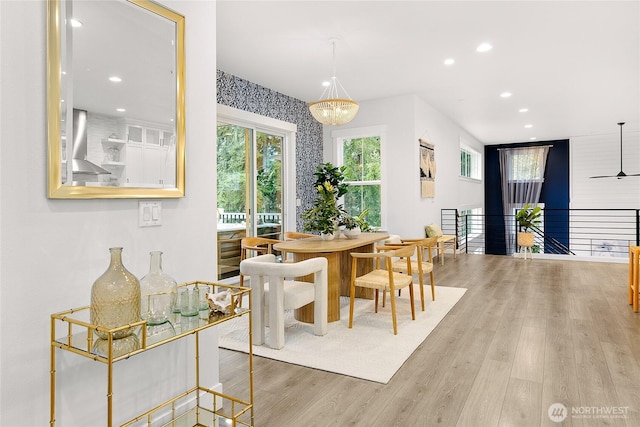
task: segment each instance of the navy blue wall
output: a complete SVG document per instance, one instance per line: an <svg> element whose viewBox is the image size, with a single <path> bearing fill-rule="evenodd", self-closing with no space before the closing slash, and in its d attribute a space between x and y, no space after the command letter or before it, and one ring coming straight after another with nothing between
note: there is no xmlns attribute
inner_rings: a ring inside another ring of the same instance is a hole
<svg viewBox="0 0 640 427"><path fill-rule="evenodd" d="M485 188L486 244L485 253L490 254L506 254L499 157L499 148L505 148L546 145L553 145L548 154L545 172L545 178L539 202L545 204L545 233L547 237L555 239L568 247L569 239L568 223L569 193L569 140L555 140L529 143L494 145L485 146L484 156L485 160Z"/></svg>

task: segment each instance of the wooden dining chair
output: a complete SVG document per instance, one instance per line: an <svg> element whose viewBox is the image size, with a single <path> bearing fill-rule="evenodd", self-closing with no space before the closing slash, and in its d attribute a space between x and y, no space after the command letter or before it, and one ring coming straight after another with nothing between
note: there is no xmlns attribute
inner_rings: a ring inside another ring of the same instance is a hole
<svg viewBox="0 0 640 427"><path fill-rule="evenodd" d="M434 224L430 224L425 227L425 233L426 237L437 237L437 245L436 247L437 255L441 262L441 265L444 265L445 252L447 247L451 247L453 254L455 259L457 252L457 235L444 235L441 229L438 225Z"/></svg>
<svg viewBox="0 0 640 427"><path fill-rule="evenodd" d="M431 289L432 301L435 301L435 282L433 270L434 266L433 261L433 254L432 249L437 246L438 237L427 237L429 238L407 239L402 239L403 244L416 244L416 259L411 259L411 264L413 273L418 275L420 287L421 305L422 311L425 311L424 292L424 276L429 272ZM407 273L406 262L402 260L397 260L392 264L394 271Z"/></svg>
<svg viewBox="0 0 640 427"><path fill-rule="evenodd" d="M640 253L640 246L629 246L629 298L628 302L632 307L634 312L638 312L640 303Z"/></svg>
<svg viewBox="0 0 640 427"><path fill-rule="evenodd" d="M291 231L287 231L289 232L284 232L284 239L285 241L290 240L297 240L305 238L317 237L317 235L313 234L303 233Z"/></svg>
<svg viewBox="0 0 640 427"><path fill-rule="evenodd" d="M435 282L433 270L433 249L437 244L437 237L410 239L401 239L400 237L386 240L384 245L379 246L379 249L384 249L388 250L404 246L410 244L416 245L416 259L410 258L413 274L417 274L419 278L421 303L421 310L425 311L424 292L424 276L429 272L430 278L432 301L435 301ZM392 266L395 272L407 273L406 262L405 258L398 258L393 261ZM386 292L383 292L382 306L385 307L386 297ZM402 294L400 289L397 296Z"/></svg>
<svg viewBox="0 0 640 427"><path fill-rule="evenodd" d="M284 240L287 241L298 240L307 238L318 237L317 235L305 233L296 232L292 231L287 231L289 232L284 232ZM282 261L285 262L295 262L284 250L282 253Z"/></svg>
<svg viewBox="0 0 640 427"><path fill-rule="evenodd" d="M412 318L415 321L415 314L413 285L413 280L411 274L411 267L410 256L416 251L416 245L409 244L392 250L382 250L378 252L370 253L351 253L352 259L351 279L350 288L350 304L349 329L353 326L354 303L355 297L355 287L375 289L375 312L378 312L379 291L389 291L390 295L391 307L394 335L397 335L397 319L396 310L395 291L409 286ZM408 274L401 273L393 271L392 263L394 257L402 257L406 259L406 266ZM357 270L358 262L370 262L375 261L375 268L371 271L360 276L357 276Z"/></svg>
<svg viewBox="0 0 640 427"><path fill-rule="evenodd" d="M240 262L250 257L248 255L254 256L257 255L271 254L273 250L273 245L281 242L280 240L258 237L244 237L241 241L241 253ZM240 271L239 282L240 286L244 286L244 275Z"/></svg>

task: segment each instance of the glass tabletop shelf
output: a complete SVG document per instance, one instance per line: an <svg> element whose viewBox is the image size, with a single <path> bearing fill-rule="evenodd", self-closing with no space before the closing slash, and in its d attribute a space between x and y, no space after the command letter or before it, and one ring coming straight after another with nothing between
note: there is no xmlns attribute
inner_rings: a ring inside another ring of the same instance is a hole
<svg viewBox="0 0 640 427"><path fill-rule="evenodd" d="M199 285L206 285L219 291L230 290L232 303L225 313L214 311L210 309L202 310L195 316L182 316L178 313L174 313L174 318L167 322L159 325L148 325L144 320L112 329L102 328L89 322L90 306L76 308L51 315L51 329L52 345L65 350L105 363L126 359L134 355L168 343L217 325L250 312L251 303L244 303L246 307L242 307L241 301L250 299L250 288L209 282L197 281L182 284L178 287L195 287ZM113 339L113 335L121 329L134 328L134 333L130 336L118 339ZM95 333L99 328L108 338L103 340Z"/></svg>

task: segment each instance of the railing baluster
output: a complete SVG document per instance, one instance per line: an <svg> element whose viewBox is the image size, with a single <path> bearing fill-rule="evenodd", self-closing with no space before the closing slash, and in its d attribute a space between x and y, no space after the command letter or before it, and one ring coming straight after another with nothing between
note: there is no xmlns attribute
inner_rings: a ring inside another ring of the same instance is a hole
<svg viewBox="0 0 640 427"><path fill-rule="evenodd" d="M640 209L562 209L544 208L544 225L537 233L536 242L542 252L549 254L566 254L584 256L626 257L629 244L640 245ZM486 253L487 243L492 251L504 246L505 233L504 224L513 225L513 234L517 233L517 225L512 216L470 214L458 215L456 209L441 209L441 226L444 232L452 234L451 222L455 222L455 230L458 234L458 245L465 244L465 253Z"/></svg>
<svg viewBox="0 0 640 427"><path fill-rule="evenodd" d="M636 246L640 246L640 209L636 209L635 214L636 218L636 240L635 244Z"/></svg>

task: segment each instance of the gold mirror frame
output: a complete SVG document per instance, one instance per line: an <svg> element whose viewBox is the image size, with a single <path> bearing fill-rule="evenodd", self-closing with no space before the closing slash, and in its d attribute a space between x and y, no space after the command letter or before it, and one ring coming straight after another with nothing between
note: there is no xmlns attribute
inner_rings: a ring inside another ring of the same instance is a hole
<svg viewBox="0 0 640 427"><path fill-rule="evenodd" d="M132 198L175 198L184 197L185 193L185 58L184 42L185 20L183 16L149 0L124 0L167 19L175 23L176 37L176 111L175 123L176 186L171 188L102 186L69 185L62 183L62 175L61 94L61 23L65 19L61 14L61 2L66 0L47 0L47 107L48 127L47 131L48 143L48 197L54 199Z"/></svg>

